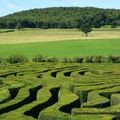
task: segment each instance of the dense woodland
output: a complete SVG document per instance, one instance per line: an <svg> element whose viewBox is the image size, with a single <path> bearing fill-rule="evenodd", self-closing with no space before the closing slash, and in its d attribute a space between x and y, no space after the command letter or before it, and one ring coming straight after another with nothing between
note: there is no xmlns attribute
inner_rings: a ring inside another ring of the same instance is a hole
<svg viewBox="0 0 120 120"><path fill-rule="evenodd" d="M110 25L113 27L119 26L120 24L120 10L112 9L103 9L88 7L84 8L74 7L60 7L58 8L51 8L39 9L35 9L19 12L5 16L0 18L0 28L16 28L17 26L25 28L45 28L43 29L52 28L80 28L82 24L86 22L92 25L92 27L98 28L104 25Z"/></svg>

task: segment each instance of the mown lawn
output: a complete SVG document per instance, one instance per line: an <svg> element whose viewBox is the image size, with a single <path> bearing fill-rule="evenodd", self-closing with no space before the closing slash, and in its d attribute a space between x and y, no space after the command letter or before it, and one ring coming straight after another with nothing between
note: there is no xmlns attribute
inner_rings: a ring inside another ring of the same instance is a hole
<svg viewBox="0 0 120 120"><path fill-rule="evenodd" d="M120 40L119 38L117 39L96 39L90 40L92 39L77 40L63 41L45 42L35 42L31 43L13 44L0 44L0 56L4 57L7 56L15 54L19 54L24 55L28 57L32 57L36 55L42 54L43 55L53 57L51 56L62 57L71 57L80 56L97 55L101 55L105 56L112 55L120 55Z"/></svg>

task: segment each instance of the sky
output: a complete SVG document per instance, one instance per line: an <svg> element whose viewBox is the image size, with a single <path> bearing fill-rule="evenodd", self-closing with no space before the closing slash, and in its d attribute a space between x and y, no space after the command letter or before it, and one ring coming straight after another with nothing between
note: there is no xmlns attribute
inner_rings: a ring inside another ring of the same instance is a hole
<svg viewBox="0 0 120 120"><path fill-rule="evenodd" d="M4 16L12 13L24 10L27 10L36 8L40 8L55 7L63 7L61 6L66 7L92 7L107 8L111 8L120 9L120 0L0 0L0 16Z"/></svg>

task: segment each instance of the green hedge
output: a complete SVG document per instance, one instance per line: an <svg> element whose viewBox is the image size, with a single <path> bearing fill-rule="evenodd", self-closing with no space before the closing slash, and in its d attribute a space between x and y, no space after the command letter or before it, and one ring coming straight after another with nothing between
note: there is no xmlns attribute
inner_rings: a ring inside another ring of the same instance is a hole
<svg viewBox="0 0 120 120"><path fill-rule="evenodd" d="M120 104L120 95L118 94L112 94L111 99L111 105L116 105Z"/></svg>
<svg viewBox="0 0 120 120"><path fill-rule="evenodd" d="M20 55L13 55L6 58L4 58L0 57L0 64L3 63L8 63L12 64L24 62L30 61L32 60L34 62L56 62L71 63L120 63L120 56L110 56L106 57L102 56L92 56L82 57L66 58L60 58L62 59L55 57L47 57L40 55L38 55L31 59L28 59L27 57Z"/></svg>
<svg viewBox="0 0 120 120"><path fill-rule="evenodd" d="M79 99L78 96L77 96L71 92L70 93L69 89L61 88L59 94L59 99L58 103L57 103L41 112L39 116L39 120L47 120L45 119L50 120L70 120L69 116L69 112L68 114L67 112L73 108L71 107L73 107L75 106L70 103L72 103ZM65 108L68 108L68 111L66 111L66 113L62 112L60 108L63 107L67 106L66 105L70 106Z"/></svg>

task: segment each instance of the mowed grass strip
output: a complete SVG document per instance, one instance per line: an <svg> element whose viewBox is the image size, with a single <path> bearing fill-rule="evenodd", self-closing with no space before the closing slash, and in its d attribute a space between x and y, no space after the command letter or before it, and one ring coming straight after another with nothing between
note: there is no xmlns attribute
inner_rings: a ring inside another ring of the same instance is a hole
<svg viewBox="0 0 120 120"><path fill-rule="evenodd" d="M93 40L89 39L83 40L74 40L74 37L72 41L63 41L45 42L30 43L18 44L0 44L0 55L1 57L5 57L10 55L14 55L18 54L26 56L30 58L31 58L37 55L41 54L48 57L75 57L79 56L100 55L106 56L113 55L120 55L120 39L99 39Z"/></svg>

